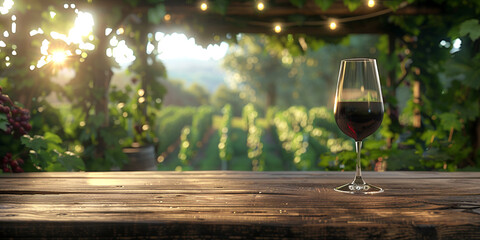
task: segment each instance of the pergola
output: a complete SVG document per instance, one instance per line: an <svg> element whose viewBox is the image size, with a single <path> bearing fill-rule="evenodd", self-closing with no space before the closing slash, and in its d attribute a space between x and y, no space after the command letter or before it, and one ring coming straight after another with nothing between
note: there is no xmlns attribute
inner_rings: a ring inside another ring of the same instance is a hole
<svg viewBox="0 0 480 240"><path fill-rule="evenodd" d="M159 29L167 32L176 30L187 25L183 30L195 35L199 34L205 36L218 36L222 37L227 34L246 33L287 34L306 34L312 36L326 37L343 36L350 34L377 34L393 32L393 25L387 20L390 15L410 15L439 14L443 12L441 6L431 1L427 1L420 3L410 4L403 2L393 8L387 7L391 1L373 1L373 6L368 4L368 1L357 1L357 7L346 6L343 0L335 0L326 8L312 0L299 1L281 0L257 0L253 1L237 0L214 1L166 0L161 7L143 0L134 8L126 8L134 12L144 12L151 11L164 15L157 25ZM336 25L335 29L331 29L330 25L334 21ZM262 4L261 9L257 4Z"/></svg>
<svg viewBox="0 0 480 240"><path fill-rule="evenodd" d="M152 26L157 30L165 32L181 31L191 35L198 36L205 39L222 38L226 35L241 33L289 34L303 34L320 37L331 37L344 36L350 34L374 34L391 33L395 28L388 18L392 15L413 15L440 14L445 12L441 5L432 0L411 3L385 0L375 0L349 1L348 7L343 0L254 0L250 1L242 0L204 0L122 1L110 0L106 1L88 1L78 4L98 11L99 7L104 9L98 13L109 14L114 7L120 7L124 16L134 13L148 13L150 19L155 22ZM329 28L332 21L336 24L335 29Z"/></svg>

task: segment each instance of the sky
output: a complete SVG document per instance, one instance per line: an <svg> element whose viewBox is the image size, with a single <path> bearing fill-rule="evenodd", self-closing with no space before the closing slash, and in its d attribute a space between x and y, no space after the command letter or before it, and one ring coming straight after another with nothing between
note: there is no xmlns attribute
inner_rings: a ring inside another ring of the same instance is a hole
<svg viewBox="0 0 480 240"><path fill-rule="evenodd" d="M222 59L225 55L227 51L228 47L227 43L223 42L219 45L209 45L206 49L196 44L194 38L187 38L184 34L178 33L174 33L170 35L166 35L158 31L155 35L156 40L159 40L158 50L160 51L159 58L163 60L181 59L202 60L218 60Z"/></svg>

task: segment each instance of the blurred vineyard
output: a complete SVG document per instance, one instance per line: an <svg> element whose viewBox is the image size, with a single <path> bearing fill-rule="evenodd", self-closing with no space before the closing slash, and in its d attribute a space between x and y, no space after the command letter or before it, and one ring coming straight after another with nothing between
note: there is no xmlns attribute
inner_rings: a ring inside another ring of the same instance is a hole
<svg viewBox="0 0 480 240"><path fill-rule="evenodd" d="M243 109L241 117L233 117L230 105L225 105L221 112L216 113L211 106L193 107L165 107L157 119L159 127L156 132L159 139L158 152L158 170L224 170L265 171L326 170L353 170L355 166L354 142L341 132L336 125L332 111L324 107L308 109L302 106L294 106L285 110L269 109L265 116L261 116L252 104L247 104ZM413 153L409 161L403 161L395 154L397 150L387 149L382 139L382 130L379 131L365 140L365 147L362 153L362 165L368 170L427 170L425 166L418 164L412 166L411 161L421 161L422 156Z"/></svg>
<svg viewBox="0 0 480 240"><path fill-rule="evenodd" d="M288 33L276 35L269 29L260 34L211 34L217 30L200 25L197 17L208 16L202 11L180 24L204 47L225 42L229 47L220 65L226 71L225 82L212 93L200 84L183 84L183 79L171 79L161 57L167 33L153 27L173 17L165 12L168 1L122 0L110 5L110 1L79 1L69 4L59 1L0 0L0 28L3 32L0 41L0 172L45 171L108 171L141 164L131 159L147 159L152 168L160 170L247 170L260 171L283 170L353 170L355 155L352 141L338 130L332 112L338 67L341 59L361 56L378 59L386 115L379 130L365 140L362 150L362 168L379 171L394 170L480 171L480 30L478 1L406 1L410 4L424 4L442 9L442 14L383 15L374 21L388 23L385 27L393 31L379 34L349 34L327 37ZM150 156L132 156L126 152L126 148L149 149ZM225 9L233 1L213 0L211 9ZM403 1L389 1L381 3L393 12L403 5ZM352 11L361 5L361 0L342 0L343 4ZM217 73L211 70L197 76L201 84ZM333 1L314 1L318 7L327 10ZM293 7L300 7L305 1L289 0ZM194 3L188 0L182 7L191 9ZM193 73L193 68L187 67L184 72ZM72 73L62 77L63 69Z"/></svg>

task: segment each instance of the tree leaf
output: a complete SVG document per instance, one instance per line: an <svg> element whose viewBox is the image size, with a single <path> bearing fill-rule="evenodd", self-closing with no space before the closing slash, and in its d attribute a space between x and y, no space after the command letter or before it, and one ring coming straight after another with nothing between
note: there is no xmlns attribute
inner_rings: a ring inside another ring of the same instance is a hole
<svg viewBox="0 0 480 240"><path fill-rule="evenodd" d="M476 19L471 19L464 22L460 25L460 35L463 36L469 35L472 40L473 41L477 40L480 36L480 25L478 20Z"/></svg>
<svg viewBox="0 0 480 240"><path fill-rule="evenodd" d="M362 3L362 1L358 0L343 0L344 3L348 8L351 12L358 8Z"/></svg>
<svg viewBox="0 0 480 240"><path fill-rule="evenodd" d="M158 4L155 8L149 8L148 11L148 21L154 24L158 24L162 22L165 15L166 13L165 6L162 2L162 4Z"/></svg>
<svg viewBox="0 0 480 240"><path fill-rule="evenodd" d="M60 154L59 158L57 160L67 171L80 170L85 170L85 166L83 161L76 155L68 151L63 154Z"/></svg>
<svg viewBox="0 0 480 240"><path fill-rule="evenodd" d="M216 0L213 5L212 8L213 11L222 15L225 15L229 4L231 2L228 0Z"/></svg>
<svg viewBox="0 0 480 240"><path fill-rule="evenodd" d="M37 152L42 150L47 149L47 141L41 136L36 135L33 137L27 136L29 135L23 135L21 139L21 143L25 145L26 147L31 149Z"/></svg>
<svg viewBox="0 0 480 240"><path fill-rule="evenodd" d="M335 0L315 0L315 4L320 7L323 11L325 11L332 5Z"/></svg>
<svg viewBox="0 0 480 240"><path fill-rule="evenodd" d="M138 0L124 0L124 2L126 2L132 6L132 7L136 7L140 1Z"/></svg>
<svg viewBox="0 0 480 240"><path fill-rule="evenodd" d="M290 0L291 3L295 6L300 8L303 7L306 1L307 0Z"/></svg>
<svg viewBox="0 0 480 240"><path fill-rule="evenodd" d="M7 116L3 113L1 113L0 116L0 130L6 131L7 129L7 125L8 121L7 120Z"/></svg>
<svg viewBox="0 0 480 240"><path fill-rule="evenodd" d="M403 0L391 0L389 1L383 1L382 4L387 7L395 11L399 8L401 3L405 1ZM412 1L407 1L410 2Z"/></svg>
<svg viewBox="0 0 480 240"><path fill-rule="evenodd" d="M44 137L45 139L46 140L53 143L57 144L61 144L62 143L62 139L57 135L51 132L46 132Z"/></svg>
<svg viewBox="0 0 480 240"><path fill-rule="evenodd" d="M452 128L455 130L461 130L462 125L458 118L457 114L449 112L445 113L443 113L439 115L439 116L443 129L448 130L449 130Z"/></svg>

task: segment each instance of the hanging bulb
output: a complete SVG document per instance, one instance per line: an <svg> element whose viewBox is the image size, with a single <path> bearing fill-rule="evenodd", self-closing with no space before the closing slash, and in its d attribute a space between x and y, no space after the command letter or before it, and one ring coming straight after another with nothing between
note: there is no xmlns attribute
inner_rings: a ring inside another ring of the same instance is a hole
<svg viewBox="0 0 480 240"><path fill-rule="evenodd" d="M282 28L280 24L276 24L274 28L274 30L276 33L280 33L282 30Z"/></svg>
<svg viewBox="0 0 480 240"><path fill-rule="evenodd" d="M373 0L368 0L368 4L367 2L368 7L372 8L373 7L375 6L375 1Z"/></svg>
<svg viewBox="0 0 480 240"><path fill-rule="evenodd" d="M167 22L171 20L171 15L169 14L165 14L164 16L164 20Z"/></svg>
<svg viewBox="0 0 480 240"><path fill-rule="evenodd" d="M259 1L257 4L257 8L259 11L263 11L265 9L265 5L263 1Z"/></svg>
<svg viewBox="0 0 480 240"><path fill-rule="evenodd" d="M330 20L329 27L331 30L335 30L337 28L337 24L336 21L332 20L331 22Z"/></svg>
<svg viewBox="0 0 480 240"><path fill-rule="evenodd" d="M208 6L206 2L202 2L200 6L200 7L202 11L206 11L208 8Z"/></svg>

